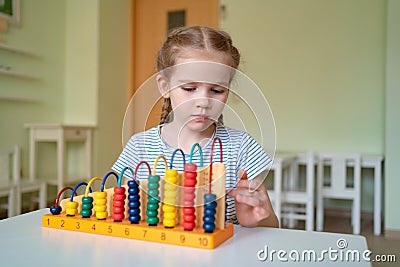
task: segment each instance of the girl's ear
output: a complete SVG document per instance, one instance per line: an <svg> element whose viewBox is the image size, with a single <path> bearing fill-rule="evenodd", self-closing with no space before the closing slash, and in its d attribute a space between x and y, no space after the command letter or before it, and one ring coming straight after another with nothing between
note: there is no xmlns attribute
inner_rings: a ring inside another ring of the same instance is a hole
<svg viewBox="0 0 400 267"><path fill-rule="evenodd" d="M156 79L157 85L161 95L165 98L169 98L168 83L168 82L165 77L159 74L159 75L156 76Z"/></svg>

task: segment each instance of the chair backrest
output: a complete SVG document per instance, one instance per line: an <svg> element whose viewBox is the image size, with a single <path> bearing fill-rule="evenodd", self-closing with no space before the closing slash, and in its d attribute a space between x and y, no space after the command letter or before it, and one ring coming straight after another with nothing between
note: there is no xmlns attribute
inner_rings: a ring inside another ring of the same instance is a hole
<svg viewBox="0 0 400 267"><path fill-rule="evenodd" d="M319 190L323 190L325 195L336 196L343 198L351 197L352 192L360 190L361 170L361 162L359 153L349 153L327 152L320 152L318 155L318 169L317 167L318 184ZM349 178L353 176L353 181L352 186L349 186ZM330 169L329 173L324 172L326 169ZM326 182L326 178L330 178L327 184Z"/></svg>
<svg viewBox="0 0 400 267"><path fill-rule="evenodd" d="M21 166L20 147L17 145L10 145L12 146L1 147L0 150L0 185L6 185L15 184L19 183L20 177Z"/></svg>

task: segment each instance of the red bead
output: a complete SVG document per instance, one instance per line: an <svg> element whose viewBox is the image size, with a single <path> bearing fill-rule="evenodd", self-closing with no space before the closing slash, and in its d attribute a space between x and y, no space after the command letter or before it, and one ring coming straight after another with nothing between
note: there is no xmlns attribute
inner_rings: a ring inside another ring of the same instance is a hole
<svg viewBox="0 0 400 267"><path fill-rule="evenodd" d="M126 189L124 188L126 187L114 187L114 193L117 194L124 194Z"/></svg>
<svg viewBox="0 0 400 267"><path fill-rule="evenodd" d="M114 201L124 201L126 197L125 194L114 194Z"/></svg>
<svg viewBox="0 0 400 267"><path fill-rule="evenodd" d="M183 207L182 211L183 211L184 214L194 213L195 212L195 208L193 207Z"/></svg>
<svg viewBox="0 0 400 267"><path fill-rule="evenodd" d="M194 195L196 189L193 187L183 187L183 194L192 194Z"/></svg>
<svg viewBox="0 0 400 267"><path fill-rule="evenodd" d="M118 214L116 213L121 214L121 213L123 214L125 210L123 206L122 207L114 206L113 209L114 214Z"/></svg>
<svg viewBox="0 0 400 267"><path fill-rule="evenodd" d="M195 223L191 222L183 222L183 226L184 230L193 230L195 227Z"/></svg>
<svg viewBox="0 0 400 267"><path fill-rule="evenodd" d="M116 206L124 206L125 204L125 202L120 200L114 200L113 205Z"/></svg>
<svg viewBox="0 0 400 267"><path fill-rule="evenodd" d="M186 163L188 164L185 164L184 169L185 172L195 172L197 169L197 165L193 163L194 164L190 163Z"/></svg>
<svg viewBox="0 0 400 267"><path fill-rule="evenodd" d="M183 220L186 222L193 222L196 218L197 217L193 214L184 214L183 216Z"/></svg>
<svg viewBox="0 0 400 267"><path fill-rule="evenodd" d="M184 200L182 203L183 206L186 207L193 207L194 205L194 200Z"/></svg>
<svg viewBox="0 0 400 267"><path fill-rule="evenodd" d="M122 221L124 218L124 214L113 214L113 219L116 221Z"/></svg>

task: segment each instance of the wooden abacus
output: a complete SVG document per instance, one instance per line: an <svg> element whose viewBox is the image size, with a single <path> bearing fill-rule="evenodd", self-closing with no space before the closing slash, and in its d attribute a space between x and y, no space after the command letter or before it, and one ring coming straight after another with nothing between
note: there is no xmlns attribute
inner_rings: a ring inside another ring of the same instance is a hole
<svg viewBox="0 0 400 267"><path fill-rule="evenodd" d="M54 205L50 209L50 213L42 216L42 226L52 228L120 237L199 248L214 249L233 235L233 224L225 224L225 166L222 162L222 144L220 138L214 138L212 145L210 163L208 167L203 167L201 147L196 143L192 148L189 164L184 162L184 173L179 173L172 168L174 155L178 152L184 153L179 149L173 152L169 169L165 157L160 155L154 163L153 173L148 162L142 161L137 165L135 171L129 167L124 168L119 176L114 172L107 173L104 178L94 177L88 183L84 182L77 184L74 188L68 187L63 188L58 194ZM139 168L142 164L146 165L149 171L148 181L139 181L135 178ZM212 157L216 140L220 142L220 163L213 163ZM156 167L159 159L163 159L165 166L165 177L156 176ZM118 186L109 189L105 188L106 179L113 174L117 178ZM199 170L196 164L192 163L192 155L195 147L199 148L201 161ZM124 171L130 171L134 179L129 181L126 185L122 185ZM92 182L102 181L100 191L90 193ZM63 200L59 205L59 197L67 190L72 190L71 198ZM86 186L85 195L76 196L76 190L81 186Z"/></svg>

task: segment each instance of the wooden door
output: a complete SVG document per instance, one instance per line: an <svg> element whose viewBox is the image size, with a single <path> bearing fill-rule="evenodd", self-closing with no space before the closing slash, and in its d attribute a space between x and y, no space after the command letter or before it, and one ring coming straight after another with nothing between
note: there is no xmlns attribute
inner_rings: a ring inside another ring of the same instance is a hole
<svg viewBox="0 0 400 267"><path fill-rule="evenodd" d="M156 54L171 29L177 26L203 25L218 28L219 26L219 0L134 0L133 5L132 20L133 38L132 42L133 48L131 87L129 94L129 100L133 96L137 89L150 77L156 73ZM160 99L149 114L142 115L148 117L144 127L134 122L136 116L132 114L132 124L131 131L132 133L148 129L158 124L161 112L161 106L162 100L160 95ZM140 105L130 109L132 113L138 114L142 113Z"/></svg>

